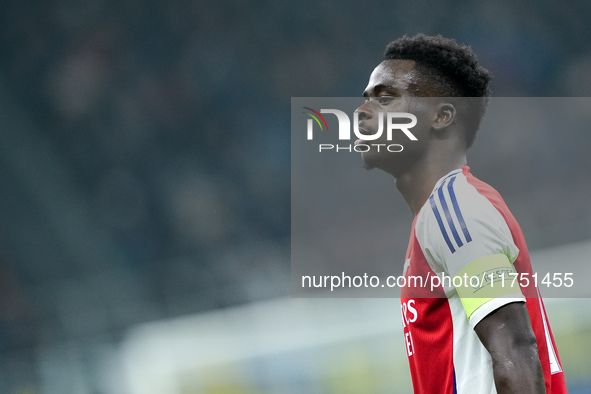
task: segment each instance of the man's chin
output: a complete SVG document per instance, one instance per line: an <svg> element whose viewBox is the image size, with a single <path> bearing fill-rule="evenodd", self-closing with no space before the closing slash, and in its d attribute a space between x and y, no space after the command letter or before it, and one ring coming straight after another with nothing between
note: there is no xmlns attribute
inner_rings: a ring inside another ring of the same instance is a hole
<svg viewBox="0 0 591 394"><path fill-rule="evenodd" d="M364 169L368 170L372 170L376 168L376 166L372 163L368 163L367 161L363 160L362 161L362 162Z"/></svg>
<svg viewBox="0 0 591 394"><path fill-rule="evenodd" d="M375 158L375 157L370 156L362 154L361 156L362 160L363 166L366 170L371 170L377 168L378 168L378 164Z"/></svg>
<svg viewBox="0 0 591 394"><path fill-rule="evenodd" d="M400 165L401 163L396 163L396 161L392 161L393 157L386 157L379 155L361 155L363 167L367 170L379 169L393 175L397 172L392 170L399 166L396 164Z"/></svg>

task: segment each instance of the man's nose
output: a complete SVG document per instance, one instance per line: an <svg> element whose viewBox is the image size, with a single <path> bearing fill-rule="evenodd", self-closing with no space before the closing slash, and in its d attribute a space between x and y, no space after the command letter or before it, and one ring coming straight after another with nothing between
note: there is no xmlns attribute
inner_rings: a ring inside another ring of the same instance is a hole
<svg viewBox="0 0 591 394"><path fill-rule="evenodd" d="M369 103L364 103L364 104L357 108L355 112L359 113L358 114L358 120L361 120L370 119L372 116L371 110L367 108L367 104Z"/></svg>

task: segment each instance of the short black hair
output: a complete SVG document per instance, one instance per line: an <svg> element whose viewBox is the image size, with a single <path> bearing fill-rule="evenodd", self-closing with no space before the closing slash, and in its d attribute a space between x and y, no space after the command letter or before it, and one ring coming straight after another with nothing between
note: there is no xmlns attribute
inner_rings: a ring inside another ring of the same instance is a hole
<svg viewBox="0 0 591 394"><path fill-rule="evenodd" d="M428 36L421 33L412 37L404 36L388 44L384 53L384 60L412 60L416 62L416 69L428 79L431 90L438 96L445 97L472 97L483 98L479 100L468 100L471 104L468 112L474 115L466 117L467 141L467 147L471 146L473 142L490 97L489 82L492 78L491 72L480 66L476 56L470 47L459 44L454 40L439 36Z"/></svg>

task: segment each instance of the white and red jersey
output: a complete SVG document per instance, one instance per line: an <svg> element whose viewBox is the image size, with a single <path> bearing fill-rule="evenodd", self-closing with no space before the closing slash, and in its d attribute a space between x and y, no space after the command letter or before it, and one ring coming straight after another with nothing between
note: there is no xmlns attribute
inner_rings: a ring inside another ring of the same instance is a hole
<svg viewBox="0 0 591 394"><path fill-rule="evenodd" d="M537 339L539 354L548 394L567 393L561 365L542 301L536 286L517 288L517 293L489 299L467 314L465 302L454 287L439 286L432 291L427 287L406 287L402 289L401 300L404 337L415 394L483 394L496 393L490 354L482 344L474 330L474 326L493 311L510 302L526 302L533 330ZM404 270L405 277L419 276L425 278L443 274L453 277L473 262L492 256L504 255L517 273L527 275L533 274L528 251L521 229L498 192L490 186L471 175L468 166L449 173L438 181L430 197L413 221Z"/></svg>

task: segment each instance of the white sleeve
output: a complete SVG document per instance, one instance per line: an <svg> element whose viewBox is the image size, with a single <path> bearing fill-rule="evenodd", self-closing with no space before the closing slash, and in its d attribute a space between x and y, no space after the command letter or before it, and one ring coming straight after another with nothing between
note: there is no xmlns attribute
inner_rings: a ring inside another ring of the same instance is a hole
<svg viewBox="0 0 591 394"><path fill-rule="evenodd" d="M441 272L453 276L469 264L483 257L496 254L505 254L512 264L517 258L519 251L513 240L509 227L500 213L487 198L482 195L461 175L444 180L434 191L421 212L422 220L418 220L416 226L416 234L423 251L434 271Z"/></svg>
<svg viewBox="0 0 591 394"><path fill-rule="evenodd" d="M506 264L511 266L518 257L519 250L515 244L509 228L501 213L461 175L450 177L440 182L421 211L415 228L418 241L429 264L436 273L444 273L452 278L472 263L494 256L504 255ZM517 289L508 289L508 294L490 299L470 308L467 307L468 299L462 298L470 323L473 327L491 312L508 303L525 300L517 285ZM478 269L479 264L475 263L467 270ZM480 271L474 274L485 274Z"/></svg>

